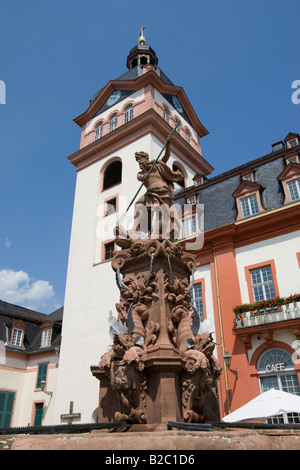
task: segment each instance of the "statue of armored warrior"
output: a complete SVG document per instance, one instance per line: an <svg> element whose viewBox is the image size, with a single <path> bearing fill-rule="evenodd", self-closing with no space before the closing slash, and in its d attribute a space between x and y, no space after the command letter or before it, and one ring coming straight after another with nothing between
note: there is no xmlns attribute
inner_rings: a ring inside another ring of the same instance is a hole
<svg viewBox="0 0 300 470"><path fill-rule="evenodd" d="M140 151L135 153L135 157L139 165L141 171L137 175L137 179L143 183L146 189L146 193L136 201L136 217L139 217L139 223L136 227L137 231L143 230L144 227L148 228L148 233L150 233L152 238L166 238L174 239L175 233L179 231L180 225L177 212L174 203L174 183L182 181L183 176L180 170L173 171L167 165L170 155L170 137L168 137L165 153L161 160L149 160L149 155L145 152ZM152 218L156 210L160 211L157 223L153 224Z"/></svg>

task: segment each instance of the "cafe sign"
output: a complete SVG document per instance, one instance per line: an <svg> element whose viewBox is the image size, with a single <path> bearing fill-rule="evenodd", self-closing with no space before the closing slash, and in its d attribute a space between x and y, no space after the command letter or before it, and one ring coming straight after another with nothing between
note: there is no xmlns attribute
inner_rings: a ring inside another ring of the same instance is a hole
<svg viewBox="0 0 300 470"><path fill-rule="evenodd" d="M267 364L266 367L266 372L277 372L284 371L285 369L285 364L283 363L274 363L272 364Z"/></svg>

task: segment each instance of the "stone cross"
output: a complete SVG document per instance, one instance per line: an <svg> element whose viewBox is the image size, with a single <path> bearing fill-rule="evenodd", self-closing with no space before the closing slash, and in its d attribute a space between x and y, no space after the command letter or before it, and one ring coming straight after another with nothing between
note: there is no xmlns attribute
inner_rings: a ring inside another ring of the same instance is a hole
<svg viewBox="0 0 300 470"><path fill-rule="evenodd" d="M72 424L73 420L81 418L81 413L73 413L73 401L70 401L69 413L65 414L61 414L60 417L61 420L68 420L68 424Z"/></svg>

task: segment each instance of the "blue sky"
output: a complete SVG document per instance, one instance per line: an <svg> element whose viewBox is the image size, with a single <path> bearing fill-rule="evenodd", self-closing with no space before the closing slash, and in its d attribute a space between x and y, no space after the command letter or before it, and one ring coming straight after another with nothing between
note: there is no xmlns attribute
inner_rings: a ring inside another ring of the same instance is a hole
<svg viewBox="0 0 300 470"><path fill-rule="evenodd" d="M126 59L130 49L137 43L140 27L144 23L147 42L157 53L160 67L175 85L183 87L199 118L210 134L202 140L203 155L215 169L213 176L270 152L272 143L285 138L289 131L299 132L299 106L292 103L292 82L300 79L299 32L300 0L253 0L249 1L231 0L144 1L116 0L110 2L96 0L0 0L0 79L6 85L6 104L0 104L0 299L48 313L63 305L76 176L75 169L66 158L79 148L80 129L72 120L87 108L91 97L111 79L115 79L126 71Z"/></svg>

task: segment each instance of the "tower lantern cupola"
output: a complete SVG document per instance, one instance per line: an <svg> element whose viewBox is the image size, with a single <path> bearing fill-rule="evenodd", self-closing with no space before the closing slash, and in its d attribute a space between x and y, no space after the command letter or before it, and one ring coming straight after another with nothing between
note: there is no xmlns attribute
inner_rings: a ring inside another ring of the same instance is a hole
<svg viewBox="0 0 300 470"><path fill-rule="evenodd" d="M152 65L154 69L158 63L158 59L154 50L146 43L146 39L144 35L144 31L145 27L142 26L138 41L138 44L131 49L129 54L127 58L127 69L131 69L137 66Z"/></svg>

